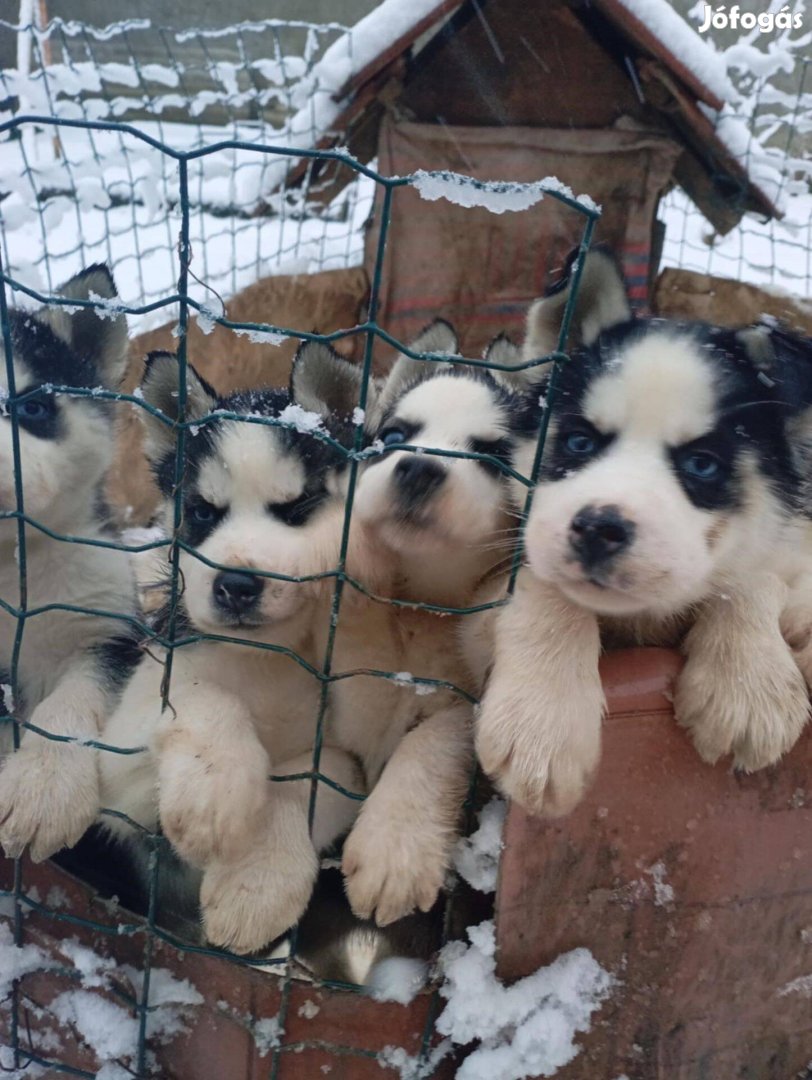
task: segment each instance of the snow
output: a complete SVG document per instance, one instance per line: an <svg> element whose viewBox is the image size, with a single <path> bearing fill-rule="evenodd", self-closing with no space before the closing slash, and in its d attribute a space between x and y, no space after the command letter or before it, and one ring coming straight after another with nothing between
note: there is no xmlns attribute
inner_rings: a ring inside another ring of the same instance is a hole
<svg viewBox="0 0 812 1080"><path fill-rule="evenodd" d="M724 59L709 40L702 37L689 26L668 0L619 0L622 6L653 32L675 59L683 65L709 90L723 102L734 102L739 99L739 95L728 75Z"/></svg>
<svg viewBox="0 0 812 1080"><path fill-rule="evenodd" d="M428 965L423 961L413 958L394 956L385 958L373 966L367 980L370 995L376 1000L394 1002L405 1005L410 1003L426 984L428 977Z"/></svg>
<svg viewBox="0 0 812 1080"><path fill-rule="evenodd" d="M441 198L463 207L483 207L495 214L524 211L542 200L545 194L556 194L575 201L591 212L599 212L600 207L587 195L575 196L570 188L553 176L531 183L479 181L452 171L432 172L417 170L408 180L424 200L435 201Z"/></svg>
<svg viewBox="0 0 812 1080"><path fill-rule="evenodd" d="M779 996L786 996L790 994L799 994L804 997L812 998L812 974L801 976L789 982L778 991Z"/></svg>
<svg viewBox="0 0 812 1080"><path fill-rule="evenodd" d="M311 149L329 135L345 104L342 95L348 81L373 61L437 6L437 0L412 0L407 5L401 0L383 0L377 7L332 43L298 88L301 106L291 118L284 132L284 145L293 149ZM269 164L261 177L251 177L261 185L254 189L243 189L248 200L271 193L282 184L291 164L285 157Z"/></svg>
<svg viewBox="0 0 812 1080"><path fill-rule="evenodd" d="M260 1057L265 1057L273 1049L280 1045L284 1030L278 1017L272 1017L257 1021L253 1026L254 1040Z"/></svg>
<svg viewBox="0 0 812 1080"><path fill-rule="evenodd" d="M812 296L812 195L805 193L786 198L786 216L780 221L764 222L751 215L745 215L740 226L723 237L713 236L711 227L682 191L674 190L660 204L659 217L666 223L662 265L670 266L783 290L795 298Z"/></svg>
<svg viewBox="0 0 812 1080"><path fill-rule="evenodd" d="M456 1075L459 1080L521 1080L531 1077L548 1077L577 1056L576 1035L589 1030L592 1016L609 995L616 980L600 966L589 951L581 947L558 957L552 964L506 987L495 975L495 925L489 921L467 930L470 943L452 942L444 946L437 961L444 980L439 992L448 1002L436 1022L437 1030L462 1047L476 1040L478 1047L466 1057Z"/></svg>
<svg viewBox="0 0 812 1080"><path fill-rule="evenodd" d="M92 1047L101 1062L110 1061L124 1057L132 1057L137 1047L139 1024L138 1018L123 1007L105 998L86 990L70 990L60 995L51 1002L49 1010L60 1023L74 1027L85 1042Z"/></svg>
<svg viewBox="0 0 812 1080"><path fill-rule="evenodd" d="M644 871L652 877L654 893L654 902L656 906L667 906L674 902L674 888L665 882L666 870L665 863L661 860L649 867Z"/></svg>
<svg viewBox="0 0 812 1080"><path fill-rule="evenodd" d="M99 992L109 989L113 975L125 976L140 999L143 989L143 973L130 965L120 964L113 958L100 955L77 939L49 941L45 947L31 943L16 947L10 925L0 923L0 1015L9 1008L8 997L13 981L34 972L72 968L79 983L78 987L63 991L41 1010L41 1014L71 1028L95 1054L100 1064L111 1063L109 1069L100 1071L97 1075L110 1080L117 1080L119 1065L113 1065L113 1061L133 1062L137 1054L140 1022L135 1011L120 1004ZM186 980L177 979L169 970L155 967L151 971L146 1033L147 1042L167 1042L186 1031L191 1008L201 1005L204 997ZM62 1044L58 1033L46 1028L36 1032L40 1050L59 1050Z"/></svg>
<svg viewBox="0 0 812 1080"><path fill-rule="evenodd" d="M377 1055L377 1060L381 1068L398 1071L401 1080L428 1080L433 1076L438 1065L452 1051L453 1047L451 1040L447 1039L442 1041L425 1056L410 1056L404 1048L392 1046L387 1046Z"/></svg>
<svg viewBox="0 0 812 1080"><path fill-rule="evenodd" d="M502 848L502 832L507 809L505 801L495 796L478 814L479 828L469 836L458 841L453 854L453 865L458 874L475 889L487 893L493 893L496 888L500 856Z"/></svg>
<svg viewBox="0 0 812 1080"><path fill-rule="evenodd" d="M264 344L279 345L283 343L287 340L286 335L273 331L268 331L244 328L233 328L232 332L240 336L244 336L251 342L257 344L266 343Z"/></svg>
<svg viewBox="0 0 812 1080"><path fill-rule="evenodd" d="M57 963L34 944L26 944L19 947L15 945L12 929L8 924L0 923L0 1002L11 992L13 982L32 972L57 968Z"/></svg>
<svg viewBox="0 0 812 1080"><path fill-rule="evenodd" d="M298 1015L309 1020L314 1018L320 1011L320 1006L313 1001L309 999L302 1004L298 1010Z"/></svg>
<svg viewBox="0 0 812 1080"><path fill-rule="evenodd" d="M8 273L23 284L45 295L83 267L97 260L111 264L122 301L132 307L152 304L176 293L179 270L176 247L181 224L177 167L172 161L130 134L66 129L60 131L61 158L54 158L52 132L29 129L36 151L25 157L22 141L0 140L0 189L10 192L0 205L0 241ZM227 298L260 278L281 273L302 273L360 265L363 260L363 225L371 209L374 183L364 176L339 194L331 205L317 211L304 206L305 193L280 194L270 216L231 216L226 211L239 204L238 179L253 170L259 174L271 159L250 151L221 150L189 163L191 272L208 286L189 280L189 296L204 308L203 327L211 316L212 290ZM139 121L139 129L180 150L191 150L233 136L257 143L260 132L256 125L242 124L229 129L207 125ZM169 304L129 318L131 333L139 333L177 318L177 305ZM258 342L277 344L285 339L274 331L234 330ZM20 294L14 300L21 306L37 304ZM46 190L57 193L38 201L35 194ZM119 305L105 304L112 314Z"/></svg>
<svg viewBox="0 0 812 1080"><path fill-rule="evenodd" d="M308 411L297 404L290 404L280 413L278 419L303 434L311 434L315 432L324 433L323 418L317 413Z"/></svg>

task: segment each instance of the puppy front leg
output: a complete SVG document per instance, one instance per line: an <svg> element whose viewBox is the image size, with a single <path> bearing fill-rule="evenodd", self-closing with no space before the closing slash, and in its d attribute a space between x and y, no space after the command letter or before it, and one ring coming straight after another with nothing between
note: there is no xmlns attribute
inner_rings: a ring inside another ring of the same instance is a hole
<svg viewBox="0 0 812 1080"><path fill-rule="evenodd" d="M324 784L319 784L311 838L308 820L311 781L273 781L270 800L257 820L248 845L236 858L229 854L207 865L201 887L201 906L205 934L212 943L240 953L254 952L281 935L300 919L308 903L318 871L318 853L349 827L359 804ZM361 792L360 770L351 757L342 751L324 747L320 763L320 772L351 792ZM280 777L311 771L312 752L277 766L273 772Z"/></svg>
<svg viewBox="0 0 812 1080"><path fill-rule="evenodd" d="M156 731L155 750L158 771L159 815L164 832L183 859L196 866L204 866L214 858L233 857L247 850L256 831L256 824L269 799L270 761L256 734L251 715L238 698L212 684L200 684L177 687L173 693L173 707L164 711Z"/></svg>
<svg viewBox="0 0 812 1080"><path fill-rule="evenodd" d="M700 756L711 764L731 753L735 766L750 772L775 762L796 743L810 710L805 680L781 632L780 621L787 594L786 585L774 574L765 573L705 604L683 644L687 659L676 686L675 711L678 722L689 731Z"/></svg>
<svg viewBox="0 0 812 1080"><path fill-rule="evenodd" d="M502 792L532 814L562 815L570 812L579 801L600 757L600 723L605 702L598 672L600 640L596 616L569 602L555 587L540 581L524 568L519 575L513 600L496 614L493 665L476 723L476 749L483 768Z"/></svg>
<svg viewBox="0 0 812 1080"><path fill-rule="evenodd" d="M382 927L418 909L428 911L437 899L458 833L461 810L471 776L472 758L471 707L460 701L427 718L403 737L362 809L357 822L345 844L343 858L346 892L354 913L361 918L374 918Z"/></svg>
<svg viewBox="0 0 812 1080"><path fill-rule="evenodd" d="M80 741L69 743L53 740L32 730L24 731L19 749L9 756L0 774L0 843L9 857L19 856L28 844L34 862L42 861L61 849L75 844L94 820L99 810L99 792L97 750L81 744L82 740L96 739L110 702L93 660L88 659L72 669L32 713L30 723L53 735L68 736Z"/></svg>
<svg viewBox="0 0 812 1080"><path fill-rule="evenodd" d="M792 650L795 661L803 674L808 688L812 691L812 574L806 573L799 576L790 587L786 603L781 615L781 629L785 639Z"/></svg>

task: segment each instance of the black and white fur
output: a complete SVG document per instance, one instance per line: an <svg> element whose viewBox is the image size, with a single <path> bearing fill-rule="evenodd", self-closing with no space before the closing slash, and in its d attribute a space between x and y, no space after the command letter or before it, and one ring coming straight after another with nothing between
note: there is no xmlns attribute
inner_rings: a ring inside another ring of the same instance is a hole
<svg viewBox="0 0 812 1080"><path fill-rule="evenodd" d="M55 306L35 314L13 309L9 314L25 515L56 534L110 542L116 538L107 528L99 490L115 449L110 401L52 393L51 386L118 390L127 357L127 328L124 314ZM15 702L7 691L4 703L16 717L50 733L80 740L96 738L138 654L129 622L57 608L62 604L135 617L135 586L127 553L80 543L65 543L27 523L25 527L27 610L34 613L24 623ZM8 855L19 855L27 845L36 862L77 841L93 819L98 798L96 751L86 746L55 741L25 729L19 749L11 754L11 738L1 733L8 754L0 774L0 842ZM0 366L0 514L17 511L8 370L4 362ZM14 609L20 604L17 518L0 519L0 598ZM99 264L81 272L58 290L67 299L116 298L116 289L108 267ZM0 681L8 684L18 623L14 615L0 609Z"/></svg>
<svg viewBox="0 0 812 1080"><path fill-rule="evenodd" d="M515 517L509 506L509 484L499 468L532 423L525 399L485 373L464 364L413 360L401 355L379 393L367 402L368 440L373 451L359 474L354 507L349 570L367 589L401 604L386 604L346 590L335 642L334 671L341 676L331 689L331 733L335 740L360 758L370 793L343 848L343 868L347 895L355 915L385 927L416 910L428 911L439 897L457 835L472 768L472 706L449 688L422 685L419 679L438 680L471 691L473 687L460 656L457 638L460 619L409 606L411 601L465 609L481 581L505 560L515 540ZM376 934L368 922L330 941L330 964L340 963L357 981L385 955L400 951L403 943ZM427 328L411 346L413 352L456 356L458 343L451 327L441 321ZM441 456L443 451L481 453L485 461ZM393 681L374 676L373 671L402 673ZM493 357L508 346L500 341L492 347ZM415 923L418 938L425 931Z"/></svg>
<svg viewBox="0 0 812 1080"><path fill-rule="evenodd" d="M202 924L208 941L243 953L257 950L287 930L303 913L317 874L318 853L349 827L357 803L320 784L312 838L308 826L309 781L273 782L271 776L311 771L320 697L320 680L289 655L294 651L313 669L320 671L324 657L313 628L329 621L333 579L286 581L260 576L269 571L295 578L335 570L343 520L343 497L337 485L343 462L340 454L308 433L236 419L210 418L216 410L251 417L279 417L292 402L286 390L266 389L221 398L189 367L188 376L186 458L182 523L178 538L188 546L179 559L182 588L176 637L183 639L200 632L227 639L183 645L175 650L167 711L160 708L165 653L150 648L104 730L104 739L113 746L147 746L146 753L128 756L105 753L101 760L102 806L120 811L148 830L160 826L182 860L199 871ZM179 374L175 356L151 355L141 389L145 402L160 410L169 424L145 412L146 449L165 499L167 532L172 532ZM349 791L361 791L358 768L350 755L330 743L329 734L321 754L321 770ZM337 412L323 417L335 437L357 399L357 390L345 408L333 398ZM126 839L129 827L107 816L105 824Z"/></svg>
<svg viewBox="0 0 812 1080"><path fill-rule="evenodd" d="M687 660L676 685L675 712L709 763L731 754L735 765L748 771L773 763L794 744L808 716L806 683L779 628L790 585L804 568L798 451L789 426L808 390L808 371L777 341L754 340L752 332L650 319L633 321L615 262L600 250L588 254L573 324L575 341L570 361L561 366L540 477L526 531L526 558L512 603L497 616L492 670L478 721L477 749L484 768L506 793L533 812L566 813L577 803L598 761L603 699L597 664L602 642L681 645ZM555 348L570 281L530 308L523 358L541 357ZM517 457L517 471L527 474L535 448L529 443ZM472 663L483 668L482 636L472 639Z"/></svg>

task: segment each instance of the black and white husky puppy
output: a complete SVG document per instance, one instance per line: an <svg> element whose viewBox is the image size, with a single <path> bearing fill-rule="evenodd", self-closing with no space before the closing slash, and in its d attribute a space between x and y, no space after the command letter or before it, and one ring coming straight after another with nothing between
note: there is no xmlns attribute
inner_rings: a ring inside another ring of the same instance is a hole
<svg viewBox="0 0 812 1080"><path fill-rule="evenodd" d="M375 453L367 459L359 476L353 513L353 540L360 543L361 560L351 542L349 571L376 599L346 591L336 636L330 729L335 741L360 758L370 793L344 846L343 865L347 895L355 914L384 926L414 911L432 908L443 883L458 832L473 760L471 700L448 687L473 690L459 652L457 636L460 617L444 616L419 604L466 609L478 585L510 552L516 529L504 467L519 437L527 435L533 420L526 399L481 370L459 362L414 360L402 355L377 396L367 402L368 441ZM450 325L439 320L410 345L412 352L456 356L457 339ZM365 963L370 964L385 944L373 934ZM495 362L503 343L499 341L487 355ZM373 672L392 672L395 678L383 679ZM314 360L323 346L312 346Z"/></svg>
<svg viewBox="0 0 812 1080"><path fill-rule="evenodd" d="M526 558L512 602L497 615L493 664L477 725L477 748L482 765L503 791L532 812L565 813L577 803L598 761L603 695L597 669L601 643L680 645L687 659L676 684L674 705L678 722L689 730L701 757L710 763L730 754L736 767L752 771L776 761L793 745L808 717L807 687L779 625L789 586L804 568L799 457L790 422L811 399L809 364L767 327L738 331L652 319L633 320L618 269L610 255L596 249L586 257L573 323L575 340L571 358L559 371L540 477L526 530ZM540 357L555 349L570 279L530 308L523 358ZM527 475L535 448L529 443L517 457L517 470ZM481 670L489 662L481 654L472 661Z"/></svg>
<svg viewBox="0 0 812 1080"><path fill-rule="evenodd" d="M35 313L11 310L9 320L25 524L27 611L18 655L16 695L8 685L22 603L9 370L0 344L0 617L0 675L7 712L44 732L81 741L97 737L137 653L130 623L101 615L109 611L131 619L135 613L135 589L127 553L82 543L68 543L58 537L76 537L86 541L112 541L100 499L101 484L112 460L114 443L111 402L52 392L52 387L117 390L124 371L127 352L127 325L123 313L59 306ZM94 817L99 792L94 749L72 742L54 741L31 729L23 731L20 749L7 757L0 773L0 841L7 855L19 855L28 844L36 862L77 841ZM111 299L118 295L108 267L98 264L83 271L60 288L59 295L72 300ZM6 725L0 749L11 750L10 726ZM71 608L89 608L100 614L84 614Z"/></svg>
<svg viewBox="0 0 812 1080"><path fill-rule="evenodd" d="M358 371L346 365L355 378L346 400L332 394L321 415L306 414L284 389L267 389L221 397L189 366L186 408L187 429L180 542L180 596L174 637L185 643L174 650L167 710L161 710L166 653L155 647L143 658L104 730L104 740L113 746L147 748L143 754L101 754L102 807L122 812L152 832L159 824L184 864L197 869L203 930L208 941L243 953L258 950L292 926L305 910L318 870L317 854L350 826L357 804L324 784L319 789L311 839L308 820L310 780L272 782L271 776L308 773L312 770L324 656L313 629L320 622L329 624L334 578L291 580L336 571L345 504L337 482L345 457L311 433L324 422L339 439L358 398ZM150 355L140 393L166 420L144 411L147 453L164 496L167 532L173 529L179 372L175 356ZM357 764L327 739L321 751L320 770L349 792L361 791ZM124 839L130 827L107 815L101 821ZM272 417L298 426L298 430L256 422ZM296 379L305 395L308 381L303 374ZM169 614L157 623L165 634Z"/></svg>

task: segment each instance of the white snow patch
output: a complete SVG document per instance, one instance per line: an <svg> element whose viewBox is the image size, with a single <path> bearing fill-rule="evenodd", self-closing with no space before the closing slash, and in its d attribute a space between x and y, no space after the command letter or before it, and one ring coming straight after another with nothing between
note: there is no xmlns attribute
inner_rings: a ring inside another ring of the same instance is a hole
<svg viewBox="0 0 812 1080"><path fill-rule="evenodd" d="M320 1011L320 1006L313 1001L309 999L302 1004L298 1010L298 1015L306 1019L313 1019Z"/></svg>
<svg viewBox="0 0 812 1080"><path fill-rule="evenodd" d="M275 331L264 330L245 328L231 328L233 333L247 338L251 343L259 344L282 345L286 340L286 335Z"/></svg>
<svg viewBox="0 0 812 1080"><path fill-rule="evenodd" d="M305 434L311 434L315 432L325 433L323 419L319 414L306 410L297 404L290 404L280 413L278 419L283 422L290 425L299 432Z"/></svg>
<svg viewBox="0 0 812 1080"><path fill-rule="evenodd" d="M777 991L779 996L787 996L791 994L799 994L804 997L812 998L812 973L790 981Z"/></svg>
<svg viewBox="0 0 812 1080"><path fill-rule="evenodd" d="M111 1061L120 1058L131 1058L137 1050L139 1023L138 1019L121 1006L88 990L70 990L61 994L50 1003L49 1010L60 1023L75 1027L82 1038L93 1050L101 1062Z"/></svg>
<svg viewBox="0 0 812 1080"><path fill-rule="evenodd" d="M505 800L495 796L478 814L479 827L470 836L459 840L453 853L453 865L458 874L475 889L487 893L493 893L496 888L500 856L502 848L502 834L507 808Z"/></svg>
<svg viewBox="0 0 812 1080"><path fill-rule="evenodd" d="M656 906L666 906L674 902L674 890L672 886L666 883L665 879L667 870L664 862L661 860L647 868L644 872L650 875L652 879L654 890L654 902Z"/></svg>
<svg viewBox="0 0 812 1080"><path fill-rule="evenodd" d="M110 973L116 966L115 959L101 956L88 947L83 945L76 938L59 943L59 952L66 957L77 971L84 987L88 989L106 985Z"/></svg>
<svg viewBox="0 0 812 1080"><path fill-rule="evenodd" d="M56 962L35 944L15 945L11 927L6 924L0 924L0 1000L6 997L11 990L13 982L32 972L51 970L57 966Z"/></svg>
<svg viewBox="0 0 812 1080"><path fill-rule="evenodd" d="M260 1057L265 1057L273 1049L280 1045L284 1030L278 1017L261 1019L253 1025L253 1032L256 1046Z"/></svg>
<svg viewBox="0 0 812 1080"><path fill-rule="evenodd" d="M2 697L4 706L8 714L13 715L15 710L15 700L12 685L8 683L2 683L0 686L0 694Z"/></svg>
<svg viewBox="0 0 812 1080"><path fill-rule="evenodd" d="M355 407L352 414L352 423L356 426L362 426L365 422L366 417L365 410L359 407Z"/></svg>
<svg viewBox="0 0 812 1080"><path fill-rule="evenodd" d="M687 23L668 0L620 0L621 5L639 20L659 39L670 54L682 64L709 90L723 102L734 102L740 97L727 73L727 67L723 56L716 50L711 41L704 39Z"/></svg>
<svg viewBox="0 0 812 1080"><path fill-rule="evenodd" d="M495 925L489 921L467 930L470 945L454 941L444 947L437 960L445 980L439 991L448 1002L436 1023L437 1030L460 1046L476 1041L481 1045L466 1058L457 1073L458 1080L523 1080L528 1077L550 1076L577 1056L576 1034L589 1030L592 1015L608 996L616 980L602 968L587 949L578 948L557 958L552 964L506 987L495 975Z"/></svg>
<svg viewBox="0 0 812 1080"><path fill-rule="evenodd" d="M411 184L426 201L435 201L442 198L462 207L483 207L495 214L523 211L543 200L544 195L554 193L576 201L590 211L599 211L597 204L587 195L574 196L571 189L553 176L532 183L477 181L467 176L450 171L429 172L418 169L409 179Z"/></svg>
<svg viewBox="0 0 812 1080"><path fill-rule="evenodd" d="M428 975L428 966L425 962L415 958L393 956L384 959L374 965L369 974L367 981L370 995L377 1001L390 1001L405 1005L409 1004L426 984Z"/></svg>
<svg viewBox="0 0 812 1080"><path fill-rule="evenodd" d="M394 1070L399 1073L401 1080L427 1080L432 1077L439 1063L453 1050L451 1039L445 1039L436 1046L423 1058L419 1056L410 1056L404 1048L392 1046L387 1046L377 1055L377 1061L382 1068Z"/></svg>

